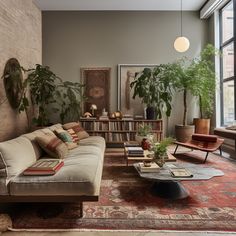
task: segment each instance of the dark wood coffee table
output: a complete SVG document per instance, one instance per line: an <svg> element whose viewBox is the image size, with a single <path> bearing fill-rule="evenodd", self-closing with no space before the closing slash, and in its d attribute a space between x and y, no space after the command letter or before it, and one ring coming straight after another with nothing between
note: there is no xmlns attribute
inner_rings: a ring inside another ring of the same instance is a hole
<svg viewBox="0 0 236 236"><path fill-rule="evenodd" d="M138 173L140 177L150 180L154 182L151 190L153 194L154 194L160 197L171 199L181 199L185 198L189 196L189 192L181 183L181 181L208 180L214 177L218 176L222 176L225 174L220 170L209 167L205 167L202 165L197 164L175 163L166 163L158 172L148 173L141 172L138 167L138 163L135 163L134 166ZM170 172L170 168L174 168L174 166L178 168L185 168L193 174L193 177L183 178L177 177L173 177Z"/></svg>

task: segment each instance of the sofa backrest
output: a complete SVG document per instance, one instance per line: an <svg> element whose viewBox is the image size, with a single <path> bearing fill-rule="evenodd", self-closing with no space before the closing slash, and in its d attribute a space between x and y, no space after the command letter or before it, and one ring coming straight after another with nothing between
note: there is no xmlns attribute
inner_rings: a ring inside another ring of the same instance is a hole
<svg viewBox="0 0 236 236"><path fill-rule="evenodd" d="M20 136L20 137L8 141L2 142L0 144L0 177L5 177L10 178L19 174L25 169L31 165L36 161L36 154L32 145L31 141L24 137Z"/></svg>

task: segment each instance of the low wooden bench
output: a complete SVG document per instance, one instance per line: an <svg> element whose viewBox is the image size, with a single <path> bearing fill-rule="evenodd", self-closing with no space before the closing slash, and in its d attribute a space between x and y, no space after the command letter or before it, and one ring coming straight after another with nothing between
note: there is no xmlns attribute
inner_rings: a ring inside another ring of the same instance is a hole
<svg viewBox="0 0 236 236"><path fill-rule="evenodd" d="M232 139L235 141L235 151L236 149L236 130L232 130L224 128L225 127L221 127L219 128L215 128L214 130L214 134L225 138Z"/></svg>

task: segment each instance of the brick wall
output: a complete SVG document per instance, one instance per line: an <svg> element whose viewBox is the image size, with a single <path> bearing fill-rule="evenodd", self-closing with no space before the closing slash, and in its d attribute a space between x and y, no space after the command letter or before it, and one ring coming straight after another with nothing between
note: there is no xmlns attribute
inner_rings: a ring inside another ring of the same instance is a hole
<svg viewBox="0 0 236 236"><path fill-rule="evenodd" d="M41 26L42 28L41 11L34 5L33 0L1 0L0 3L0 71L0 77L2 76L5 64L9 58L13 57L17 58L21 65L25 68L30 68L37 63L42 63L42 33ZM0 79L0 141L6 140L17 136L27 131L27 121L25 113L19 114L17 110L14 110L10 107L6 97L2 79Z"/></svg>

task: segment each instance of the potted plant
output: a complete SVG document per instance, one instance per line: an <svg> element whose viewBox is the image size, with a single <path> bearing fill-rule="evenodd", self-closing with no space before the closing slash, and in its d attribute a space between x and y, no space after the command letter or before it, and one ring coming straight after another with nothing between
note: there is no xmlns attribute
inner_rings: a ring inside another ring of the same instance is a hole
<svg viewBox="0 0 236 236"><path fill-rule="evenodd" d="M141 98L143 103L147 105L146 111L146 115L147 119L152 119L161 118L164 109L166 109L166 115L170 117L171 109L171 104L172 96L170 84L168 80L163 80L159 75L162 71L162 64L152 69L148 68L144 68L144 70L136 76L134 81L130 85L131 89L134 88L133 99L137 96Z"/></svg>
<svg viewBox="0 0 236 236"><path fill-rule="evenodd" d="M85 86L80 83L76 83L68 81L62 82L61 80L61 82L57 87L55 94L55 99L57 104L57 108L53 110L59 113L60 119L63 124L66 121L78 121L81 115L81 105L82 103L86 98L83 94L82 88Z"/></svg>
<svg viewBox="0 0 236 236"><path fill-rule="evenodd" d="M208 44L201 53L199 58L196 58L191 65L194 72L194 77L198 82L198 86L196 91L196 95L198 96L200 112L200 118L194 118L193 122L195 126L195 133L209 134L210 130L210 119L213 113L214 107L214 102L216 83L216 76L214 68L214 64L211 56L217 55L218 51L214 47L212 44Z"/></svg>
<svg viewBox="0 0 236 236"><path fill-rule="evenodd" d="M39 126L45 126L49 124L48 110L49 104L54 103L54 94L56 90L56 83L55 81L60 79L50 70L49 66L43 66L39 64L36 64L36 67L32 69L23 69L28 75L24 83L24 92L20 107L19 106L19 111L26 111L28 114L27 109L32 101L33 106L37 107L38 111L36 115L33 119L33 123ZM29 91L30 95L30 102L27 95Z"/></svg>
<svg viewBox="0 0 236 236"><path fill-rule="evenodd" d="M147 139L151 141L152 141L153 135L151 134L152 130L152 129L151 125L147 124L145 124L144 122L138 126L137 133L135 136L135 140L141 145L141 144L143 140L143 139Z"/></svg>
<svg viewBox="0 0 236 236"><path fill-rule="evenodd" d="M70 121L74 121L79 119L80 114L81 102L84 98L82 91L82 87L84 86L79 83L75 83L67 81L63 82L62 79L57 76L52 72L48 66L43 66L36 63L36 67L32 69L22 69L28 74L27 78L24 82L24 91L20 106L18 111L25 111L26 115L31 102L35 106L37 107L38 111L36 115L33 119L33 123L39 126L47 126L50 122L50 112L58 113L62 123L67 119Z"/></svg>
<svg viewBox="0 0 236 236"><path fill-rule="evenodd" d="M161 168L164 165L165 161L165 157L167 154L167 149L168 145L170 145L173 141L174 140L170 137L163 139L160 143L156 143L152 146L152 150L154 153L153 161L156 162Z"/></svg>

